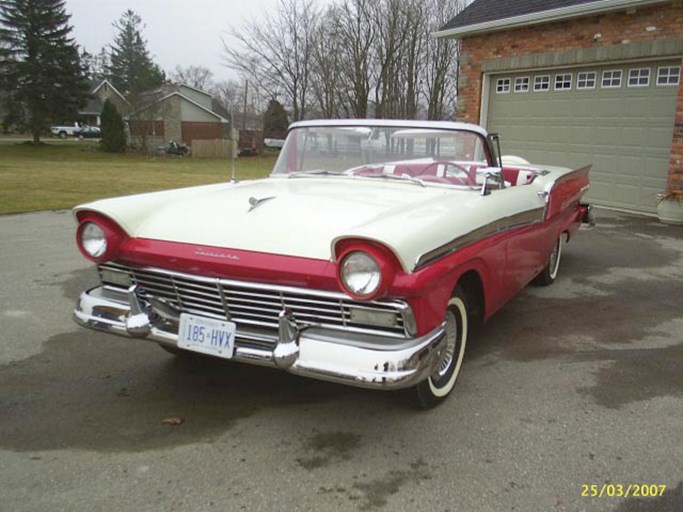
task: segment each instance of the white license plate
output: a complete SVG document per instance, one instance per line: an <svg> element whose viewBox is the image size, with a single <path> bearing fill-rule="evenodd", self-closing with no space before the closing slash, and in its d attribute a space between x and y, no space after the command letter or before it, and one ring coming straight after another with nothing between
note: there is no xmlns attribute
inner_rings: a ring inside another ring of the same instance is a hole
<svg viewBox="0 0 683 512"><path fill-rule="evenodd" d="M236 326L234 322L223 321L184 313L180 315L180 320L178 338L178 347L185 349L228 359L233 357Z"/></svg>

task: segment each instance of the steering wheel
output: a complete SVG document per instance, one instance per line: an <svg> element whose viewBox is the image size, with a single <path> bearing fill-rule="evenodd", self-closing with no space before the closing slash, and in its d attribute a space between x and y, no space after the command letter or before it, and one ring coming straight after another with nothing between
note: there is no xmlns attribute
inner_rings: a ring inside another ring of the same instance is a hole
<svg viewBox="0 0 683 512"><path fill-rule="evenodd" d="M443 178L453 178L461 181L462 184L469 185L476 183L476 178L470 170L463 166L455 163L449 160L440 160L431 163L426 166L418 173L413 176L417 177L424 176L431 176L438 177L437 173L439 166L443 166L445 172Z"/></svg>

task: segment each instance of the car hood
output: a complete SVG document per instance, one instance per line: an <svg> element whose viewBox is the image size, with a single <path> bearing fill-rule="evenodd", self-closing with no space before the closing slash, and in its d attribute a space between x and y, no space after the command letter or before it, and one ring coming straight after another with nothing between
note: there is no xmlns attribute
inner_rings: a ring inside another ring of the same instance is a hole
<svg viewBox="0 0 683 512"><path fill-rule="evenodd" d="M480 198L476 191L460 190L443 187L422 187L416 184L365 179L302 177L298 178L271 178L257 181L212 185L103 200L80 206L74 211L96 211L113 219L132 237L196 244L326 260L333 259L333 243L342 238L360 238L380 242L394 252L406 272L412 271L419 256L469 231L487 219L470 216Z"/></svg>

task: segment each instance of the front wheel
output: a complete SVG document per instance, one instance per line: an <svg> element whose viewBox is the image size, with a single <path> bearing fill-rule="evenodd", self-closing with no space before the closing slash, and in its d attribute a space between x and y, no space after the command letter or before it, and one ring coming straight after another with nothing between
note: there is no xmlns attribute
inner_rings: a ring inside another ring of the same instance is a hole
<svg viewBox="0 0 683 512"><path fill-rule="evenodd" d="M467 341L469 320L468 315L468 307L466 297L462 289L458 287L448 303L446 314L445 336L440 360L436 370L427 380L417 385L415 389L417 401L420 407L424 409L429 409L443 402L451 392L455 385L459 375L463 360Z"/></svg>

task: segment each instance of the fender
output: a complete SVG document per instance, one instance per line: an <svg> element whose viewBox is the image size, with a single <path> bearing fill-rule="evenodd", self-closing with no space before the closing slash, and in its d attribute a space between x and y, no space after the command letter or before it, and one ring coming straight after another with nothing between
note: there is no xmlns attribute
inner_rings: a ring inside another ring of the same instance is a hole
<svg viewBox="0 0 683 512"><path fill-rule="evenodd" d="M551 221L562 212L568 209L576 212L581 198L589 189L589 175L592 165L588 165L561 176L556 180L547 186L544 192L546 196L546 206L544 216L544 221ZM573 204L575 208L570 208Z"/></svg>

